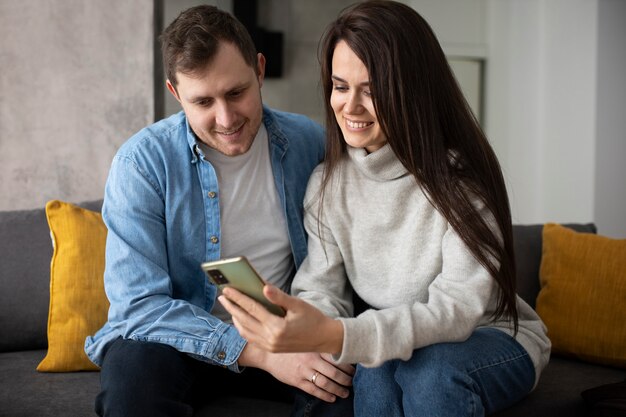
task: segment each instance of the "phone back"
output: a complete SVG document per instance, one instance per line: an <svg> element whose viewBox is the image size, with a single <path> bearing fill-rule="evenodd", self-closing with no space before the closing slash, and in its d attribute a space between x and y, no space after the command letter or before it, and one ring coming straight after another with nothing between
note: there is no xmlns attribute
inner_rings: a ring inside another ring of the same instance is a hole
<svg viewBox="0 0 626 417"><path fill-rule="evenodd" d="M227 286L229 286L249 296L262 304L272 313L282 316L285 314L283 309L269 302L263 294L264 281L250 264L244 256L211 262L202 263L202 267L211 281L221 289Z"/></svg>

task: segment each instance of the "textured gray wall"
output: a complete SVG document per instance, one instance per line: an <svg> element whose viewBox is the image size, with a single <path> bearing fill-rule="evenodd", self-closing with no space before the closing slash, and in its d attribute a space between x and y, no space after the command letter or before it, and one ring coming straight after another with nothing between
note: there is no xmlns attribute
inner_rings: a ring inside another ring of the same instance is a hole
<svg viewBox="0 0 626 417"><path fill-rule="evenodd" d="M49 198L77 202L101 197L111 160L118 147L133 133L153 120L154 106L153 0L0 0L0 210L42 207Z"/></svg>

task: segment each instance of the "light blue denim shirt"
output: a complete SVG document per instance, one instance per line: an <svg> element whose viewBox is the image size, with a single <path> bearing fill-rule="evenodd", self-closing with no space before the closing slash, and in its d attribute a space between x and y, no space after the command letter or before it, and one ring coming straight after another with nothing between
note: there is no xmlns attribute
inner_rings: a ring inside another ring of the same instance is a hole
<svg viewBox="0 0 626 417"><path fill-rule="evenodd" d="M105 289L111 304L107 323L94 335L86 338L85 351L94 363L101 365L107 346L118 337L166 344L202 360L238 371L237 360L246 343L234 327L219 320L209 313L216 301L216 287L209 283L200 267L202 261L219 259L221 234L219 211L219 191L215 169L198 151L196 135L190 130L185 114L181 112L143 129L123 144L114 158L106 185L102 215L108 230L106 246ZM323 128L304 116L275 111L264 106L263 122L268 132L271 162L276 186L285 214L295 264L298 268L307 254L306 235L303 226L303 199L310 173L323 158Z"/></svg>

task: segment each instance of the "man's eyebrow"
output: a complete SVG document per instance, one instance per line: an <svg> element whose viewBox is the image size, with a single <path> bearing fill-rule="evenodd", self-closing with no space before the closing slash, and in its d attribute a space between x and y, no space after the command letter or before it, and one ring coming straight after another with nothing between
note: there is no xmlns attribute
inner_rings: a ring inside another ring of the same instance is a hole
<svg viewBox="0 0 626 417"><path fill-rule="evenodd" d="M233 87L225 92L224 95L226 95L233 92L247 89L250 85L252 83L246 82L241 84L240 84ZM212 100L215 98L211 96L207 96L199 95L197 96L193 96L189 98L189 102L195 103L196 102L207 100Z"/></svg>
<svg viewBox="0 0 626 417"><path fill-rule="evenodd" d="M335 75L332 75L331 78L336 81L343 83L347 83L347 81ZM358 85L363 86L369 86L370 82L369 80L362 82Z"/></svg>
<svg viewBox="0 0 626 417"><path fill-rule="evenodd" d="M204 96L198 95L200 96L193 96L188 99L190 103L191 102L194 103L207 100L211 100L214 98L209 96Z"/></svg>

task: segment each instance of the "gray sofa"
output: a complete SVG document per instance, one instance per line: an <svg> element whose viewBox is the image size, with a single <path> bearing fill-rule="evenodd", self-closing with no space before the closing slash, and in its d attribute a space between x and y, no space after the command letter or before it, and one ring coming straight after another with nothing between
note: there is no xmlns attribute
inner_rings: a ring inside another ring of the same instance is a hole
<svg viewBox="0 0 626 417"><path fill-rule="evenodd" d="M0 241L2 246L0 267L0 417L92 416L94 399L99 389L99 372L39 373L34 369L46 354L46 331L49 297L49 272L52 250L44 209L0 212ZM498 417L519 416L585 416L587 412L580 394L583 390L604 384L622 381L626 378L626 370L596 365L557 356L553 356L537 388L530 396L511 408L497 414ZM522 226L518 225L514 229L518 268L518 293L533 306L539 289L538 273L541 257L541 225ZM289 416L290 404L231 397L213 404L197 412L196 416ZM578 230L595 232L594 225L570 225ZM88 209L99 210L101 202L91 202L80 205Z"/></svg>

